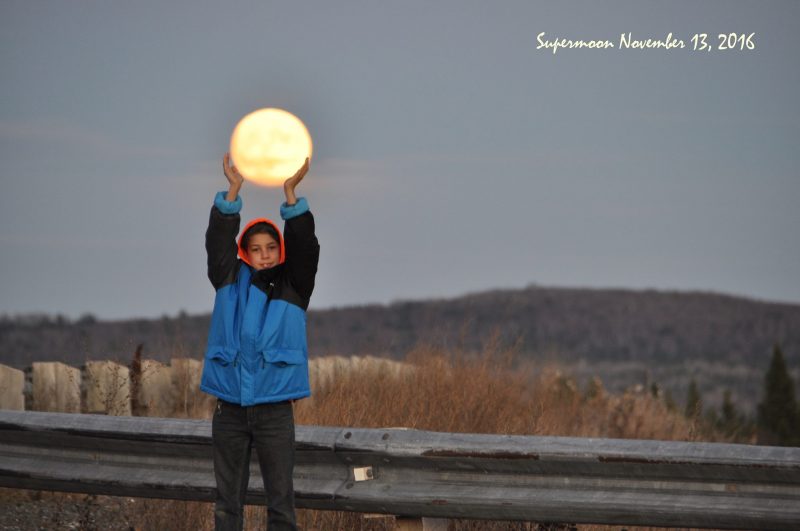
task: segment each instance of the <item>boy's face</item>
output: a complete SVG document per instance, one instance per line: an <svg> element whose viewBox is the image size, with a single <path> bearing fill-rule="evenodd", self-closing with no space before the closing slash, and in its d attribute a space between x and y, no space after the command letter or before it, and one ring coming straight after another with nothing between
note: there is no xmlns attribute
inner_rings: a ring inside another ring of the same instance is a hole
<svg viewBox="0 0 800 531"><path fill-rule="evenodd" d="M251 264L256 270L260 270L273 267L279 264L280 260L280 248L278 242L268 234L260 233L250 237L246 251Z"/></svg>

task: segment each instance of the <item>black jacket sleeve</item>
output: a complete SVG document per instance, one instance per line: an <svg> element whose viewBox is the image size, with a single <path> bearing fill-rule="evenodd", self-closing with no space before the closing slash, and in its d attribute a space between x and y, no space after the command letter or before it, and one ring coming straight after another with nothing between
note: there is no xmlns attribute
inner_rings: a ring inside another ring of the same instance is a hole
<svg viewBox="0 0 800 531"><path fill-rule="evenodd" d="M312 213L308 211L300 215L286 220L284 227L284 239L286 256L285 265L289 279L294 289L303 300L307 307L314 288L319 259L320 247L315 232L315 221Z"/></svg>
<svg viewBox="0 0 800 531"><path fill-rule="evenodd" d="M205 245L207 253L208 277L216 290L234 280L238 270L239 262L237 257L238 251L236 240L240 225L240 214L223 214L216 206L212 206L210 216L209 223L205 238Z"/></svg>

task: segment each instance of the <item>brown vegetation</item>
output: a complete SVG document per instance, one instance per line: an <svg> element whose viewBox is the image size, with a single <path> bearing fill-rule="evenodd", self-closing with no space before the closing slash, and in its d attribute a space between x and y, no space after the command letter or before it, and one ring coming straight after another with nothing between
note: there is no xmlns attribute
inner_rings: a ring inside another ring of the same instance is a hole
<svg viewBox="0 0 800 531"><path fill-rule="evenodd" d="M572 379L552 364L540 367L530 364L516 364L512 353L488 351L477 357L450 354L428 347L419 347L408 354L407 361L413 365L414 371L394 374L368 369L336 375L329 384L316 389L312 398L298 403L296 407L297 423L304 424L359 427L399 427L448 432L575 436L676 440L695 440L697 429L690 420L668 410L663 401L635 388L621 395L609 395L597 379L585 393L580 391Z"/></svg>

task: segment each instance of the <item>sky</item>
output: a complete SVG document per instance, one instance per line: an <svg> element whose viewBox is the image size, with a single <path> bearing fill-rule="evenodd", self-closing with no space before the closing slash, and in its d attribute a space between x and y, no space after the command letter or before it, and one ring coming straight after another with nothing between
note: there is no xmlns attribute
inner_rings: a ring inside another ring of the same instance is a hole
<svg viewBox="0 0 800 531"><path fill-rule="evenodd" d="M556 2L509 1L165 2L5 0L0 4L0 314L46 313L116 319L211 312L214 292L206 276L204 235L214 194L227 187L221 162L237 120L260 107L280 107L303 119L315 142L311 170L298 189L315 215L322 254L311 309L456 296L489 289L546 286L714 291L763 300L800 303L800 125L798 39L800 3L792 1ZM244 183L242 221L263 216L278 219L283 190ZM685 47L632 49L621 46L621 34L636 40L682 40ZM542 40L611 41L611 49L537 47ZM695 51L692 38L705 33L708 50ZM734 49L720 49L720 34L733 34Z"/></svg>

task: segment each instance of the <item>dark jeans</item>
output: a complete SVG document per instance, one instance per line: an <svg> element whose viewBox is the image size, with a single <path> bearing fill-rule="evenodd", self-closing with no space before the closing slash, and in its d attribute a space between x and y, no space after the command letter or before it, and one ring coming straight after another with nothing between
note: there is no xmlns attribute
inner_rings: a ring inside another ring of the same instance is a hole
<svg viewBox="0 0 800 531"><path fill-rule="evenodd" d="M268 403L245 407L218 399L212 422L213 457L217 491L215 507L215 527L217 531L242 531L244 520L244 503L249 479L251 451L251 441L257 453L266 495L269 531L296 530L296 519L294 509L294 494L292 476L294 464L294 424L292 402Z"/></svg>

